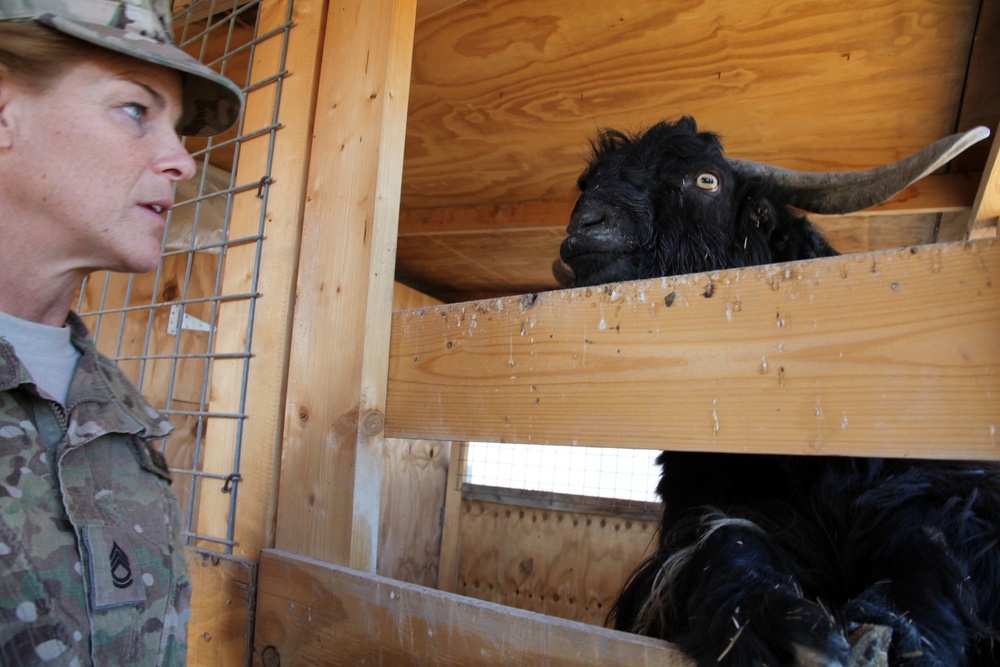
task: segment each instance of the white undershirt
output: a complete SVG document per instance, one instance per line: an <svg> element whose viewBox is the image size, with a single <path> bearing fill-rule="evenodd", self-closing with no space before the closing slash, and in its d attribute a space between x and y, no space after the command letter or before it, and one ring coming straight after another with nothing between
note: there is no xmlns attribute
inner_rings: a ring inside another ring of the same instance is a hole
<svg viewBox="0 0 1000 667"><path fill-rule="evenodd" d="M71 333L69 326L55 327L28 321L0 312L0 334L14 349L17 356L28 370L37 387L43 390L61 404L65 406L71 381L81 354L72 344L70 339Z"/></svg>

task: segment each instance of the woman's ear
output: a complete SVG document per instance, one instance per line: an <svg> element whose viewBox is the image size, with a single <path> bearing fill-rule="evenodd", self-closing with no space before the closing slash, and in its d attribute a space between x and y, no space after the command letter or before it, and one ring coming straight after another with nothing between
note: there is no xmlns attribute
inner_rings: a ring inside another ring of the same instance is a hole
<svg viewBox="0 0 1000 667"><path fill-rule="evenodd" d="M0 65L0 150L4 150L9 149L12 145L13 137L11 101L14 96L14 86L7 70L4 66Z"/></svg>

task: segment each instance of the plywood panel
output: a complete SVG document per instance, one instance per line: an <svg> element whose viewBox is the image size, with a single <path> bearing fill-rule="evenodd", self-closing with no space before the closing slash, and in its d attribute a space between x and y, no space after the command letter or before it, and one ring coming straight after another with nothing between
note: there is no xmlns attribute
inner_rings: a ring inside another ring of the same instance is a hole
<svg viewBox="0 0 1000 667"><path fill-rule="evenodd" d="M380 522L377 573L397 580L436 588L441 545L441 520L447 482L451 443L435 441L386 439L383 452L383 478L380 507Z"/></svg>
<svg viewBox="0 0 1000 667"><path fill-rule="evenodd" d="M456 667L495 665L546 667L589 665L619 665L623 667L690 667L691 663L666 642L527 612L407 584L281 552L265 550L261 557L254 658L254 665L288 664L293 665L373 665Z"/></svg>
<svg viewBox="0 0 1000 667"><path fill-rule="evenodd" d="M609 610L634 567L654 548L657 522L626 517L534 508L464 499L461 506L460 557L457 593L475 598L590 624L602 626Z"/></svg>
<svg viewBox="0 0 1000 667"><path fill-rule="evenodd" d="M417 24L402 203L404 209L520 201L569 199L594 129L605 125L632 129L681 114L694 115L703 127L722 134L731 155L809 170L862 168L891 161L955 130L980 0L941 3L930 0L895 0L875 4L862 0L851 0L818 6L780 0L746 3L666 3L655 0L589 4L584 12L575 0L512 0L505 2L471 0Z"/></svg>
<svg viewBox="0 0 1000 667"><path fill-rule="evenodd" d="M1000 382L1000 354L995 343L1000 324L1000 243L982 241L900 250L546 293L396 313L390 368L387 427L390 436L726 451L982 458L1000 458L996 419Z"/></svg>

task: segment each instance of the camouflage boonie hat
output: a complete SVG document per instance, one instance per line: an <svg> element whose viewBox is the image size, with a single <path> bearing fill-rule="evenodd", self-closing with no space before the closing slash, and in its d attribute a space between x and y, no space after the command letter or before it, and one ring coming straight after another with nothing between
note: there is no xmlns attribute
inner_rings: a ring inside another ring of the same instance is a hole
<svg viewBox="0 0 1000 667"><path fill-rule="evenodd" d="M186 136L210 136L227 130L237 119L242 106L242 90L230 80L212 70L176 46L172 31L168 0L0 0L0 21L33 20L63 33L112 51L179 71L183 80L182 115L177 127L179 133Z"/></svg>

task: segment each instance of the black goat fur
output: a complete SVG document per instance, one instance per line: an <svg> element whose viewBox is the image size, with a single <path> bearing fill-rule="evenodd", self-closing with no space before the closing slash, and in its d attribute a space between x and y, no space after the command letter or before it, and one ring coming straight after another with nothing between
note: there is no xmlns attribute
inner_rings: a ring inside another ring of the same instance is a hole
<svg viewBox="0 0 1000 667"><path fill-rule="evenodd" d="M996 464L867 458L664 452L657 459L663 470L657 490L664 504L657 551L635 570L608 617L615 628L674 641L701 666L849 665L851 633L872 624L892 628L887 660L894 667L980 667L1000 665L1000 470ZM579 179L580 194L559 255L572 269L578 286L837 255L810 221L764 184L746 182L730 168L717 135L698 131L693 119L685 117L674 123L660 123L637 135L605 130L593 144L593 157Z"/></svg>

